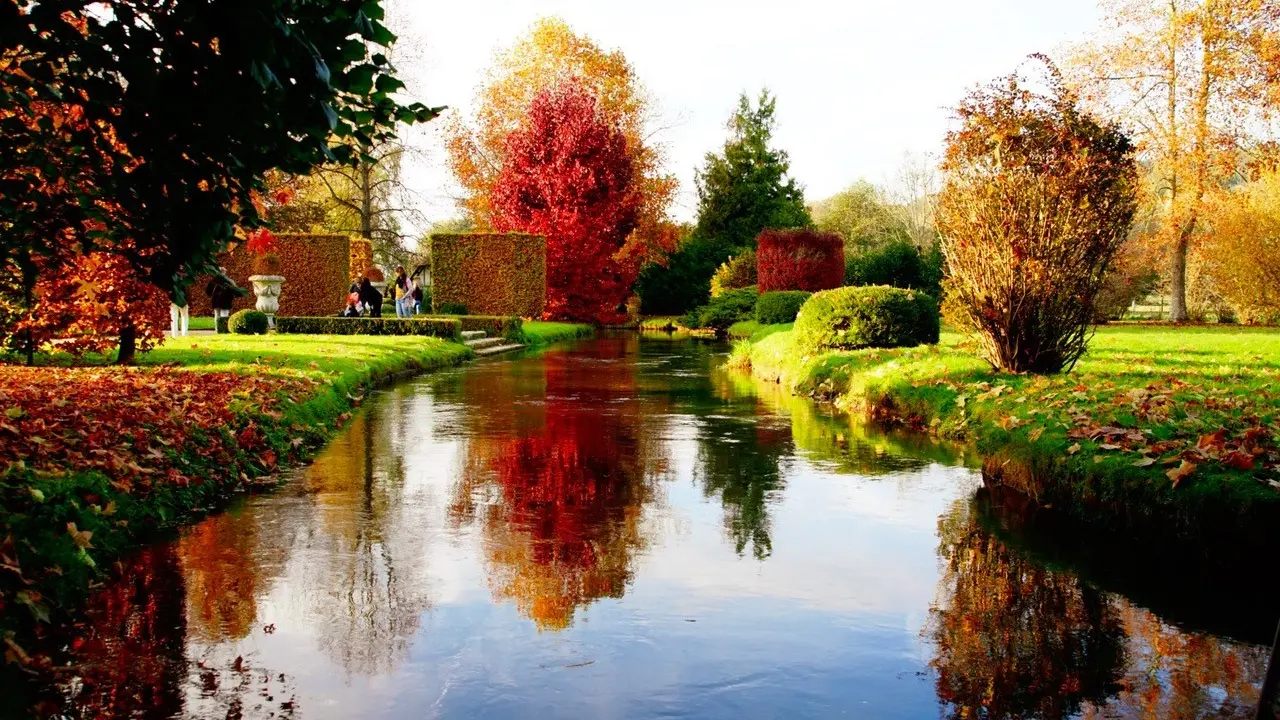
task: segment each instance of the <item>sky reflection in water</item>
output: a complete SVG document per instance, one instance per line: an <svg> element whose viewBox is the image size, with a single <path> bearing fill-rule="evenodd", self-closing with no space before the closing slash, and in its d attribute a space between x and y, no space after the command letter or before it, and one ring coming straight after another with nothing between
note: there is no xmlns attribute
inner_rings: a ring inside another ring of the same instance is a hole
<svg viewBox="0 0 1280 720"><path fill-rule="evenodd" d="M270 495L254 498L134 557L121 578L92 602L75 660L86 664L82 681L69 690L72 710L86 716L221 717L774 717L1246 717L1266 665L1265 647L1172 627L1148 611L1005 544L991 528L1019 523L1016 510L975 495L981 481L958 450L918 438L881 434L719 369L719 348L618 335L519 359L485 363L413 381L378 395L299 480Z"/></svg>

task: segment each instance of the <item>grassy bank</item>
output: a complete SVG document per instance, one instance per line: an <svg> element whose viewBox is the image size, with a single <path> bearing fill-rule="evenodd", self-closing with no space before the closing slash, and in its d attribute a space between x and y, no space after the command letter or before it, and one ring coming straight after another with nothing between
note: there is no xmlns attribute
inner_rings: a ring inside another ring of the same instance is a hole
<svg viewBox="0 0 1280 720"><path fill-rule="evenodd" d="M279 471L306 459L340 427L371 386L400 375L455 364L473 356L465 346L427 337L283 336L207 336L175 339L140 357L140 368L62 367L69 359L49 356L44 367L0 366L0 533L0 641L12 661L37 666L49 660L23 648L36 646L49 620L78 603L99 574L118 555L163 530L189 522L232 495L255 485L271 484Z"/></svg>
<svg viewBox="0 0 1280 720"><path fill-rule="evenodd" d="M1280 518L1280 473L1276 470L1280 409L1280 333L1272 329L1192 327L1100 327L1087 354L1071 374L1053 377L995 374L958 335L944 333L939 346L830 353L810 358L797 351L785 326L738 343L731 362L796 393L834 402L846 410L878 420L905 424L940 436L974 442L985 457L986 479L1084 517L1104 517L1131 525L1174 529L1181 534L1225 535L1247 542L1276 543L1273 523Z"/></svg>
<svg viewBox="0 0 1280 720"><path fill-rule="evenodd" d="M524 323L523 328L525 343L531 347L540 347L561 341L592 336L596 330L591 325L557 322L529 321Z"/></svg>

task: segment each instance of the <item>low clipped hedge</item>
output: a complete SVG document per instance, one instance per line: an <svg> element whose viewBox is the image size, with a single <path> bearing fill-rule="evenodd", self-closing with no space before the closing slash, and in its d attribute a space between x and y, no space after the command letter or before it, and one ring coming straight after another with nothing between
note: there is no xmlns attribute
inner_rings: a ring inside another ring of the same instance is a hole
<svg viewBox="0 0 1280 720"><path fill-rule="evenodd" d="M452 318L373 318L365 317L355 318L333 317L277 317L276 322L277 333L288 334L376 335L426 335L451 340L457 340L462 329L462 322Z"/></svg>
<svg viewBox="0 0 1280 720"><path fill-rule="evenodd" d="M939 340L940 318L937 303L931 295L920 291L882 286L841 287L816 293L801 308L794 326L795 342L806 354L830 350L851 350L870 347L883 348L935 344Z"/></svg>
<svg viewBox="0 0 1280 720"><path fill-rule="evenodd" d="M455 320L461 322L461 331L484 331L488 337L501 337L508 340L519 341L523 340L523 321L520 317L512 316L465 315L458 315L440 319Z"/></svg>
<svg viewBox="0 0 1280 720"><path fill-rule="evenodd" d="M268 332L269 320L265 313L255 310L241 310L231 315L228 321L228 329L233 333L262 335Z"/></svg>
<svg viewBox="0 0 1280 720"><path fill-rule="evenodd" d="M805 291L775 291L761 294L756 301L755 308L755 318L758 323L765 325L790 323L794 321L800 309L813 294Z"/></svg>

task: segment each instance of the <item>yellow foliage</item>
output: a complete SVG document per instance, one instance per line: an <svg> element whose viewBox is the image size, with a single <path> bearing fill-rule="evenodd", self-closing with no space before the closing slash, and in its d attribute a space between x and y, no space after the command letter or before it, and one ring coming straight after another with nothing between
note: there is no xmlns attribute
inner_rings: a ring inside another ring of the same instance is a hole
<svg viewBox="0 0 1280 720"><path fill-rule="evenodd" d="M1235 190L1216 194L1208 202L1210 228L1205 241L1205 260L1215 288L1232 307L1243 323L1280 323L1280 172L1274 169L1261 174L1258 179Z"/></svg>

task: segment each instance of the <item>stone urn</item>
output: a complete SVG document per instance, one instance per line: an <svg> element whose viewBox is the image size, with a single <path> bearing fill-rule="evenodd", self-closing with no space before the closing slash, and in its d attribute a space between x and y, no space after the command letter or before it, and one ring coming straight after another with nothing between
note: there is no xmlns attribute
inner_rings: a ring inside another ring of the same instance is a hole
<svg viewBox="0 0 1280 720"><path fill-rule="evenodd" d="M279 309L279 298L281 291L281 287L285 279L282 275L253 275L248 278L252 284L256 299L255 307L259 311L267 315L269 328L274 329L274 317Z"/></svg>

